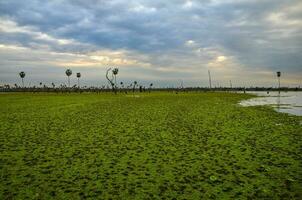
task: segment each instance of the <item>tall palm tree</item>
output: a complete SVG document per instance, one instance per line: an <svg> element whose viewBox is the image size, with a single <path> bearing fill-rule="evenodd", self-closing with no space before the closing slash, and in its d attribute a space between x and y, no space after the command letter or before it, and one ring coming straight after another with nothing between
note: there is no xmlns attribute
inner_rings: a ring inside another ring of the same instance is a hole
<svg viewBox="0 0 302 200"><path fill-rule="evenodd" d="M119 70L117 69L119 68L114 68L112 71L113 76L114 74L114 78L115 84L114 82L115 86L116 88L117 86L116 79L116 75L117 75Z"/></svg>
<svg viewBox="0 0 302 200"><path fill-rule="evenodd" d="M133 92L135 92L135 88L137 84L137 81L134 81L133 88Z"/></svg>
<svg viewBox="0 0 302 200"><path fill-rule="evenodd" d="M72 70L71 69L67 69L66 72L65 72L68 77L68 87L70 87L70 77L72 74Z"/></svg>
<svg viewBox="0 0 302 200"><path fill-rule="evenodd" d="M280 82L281 72L279 70L277 73L278 81L279 93L280 95Z"/></svg>
<svg viewBox="0 0 302 200"><path fill-rule="evenodd" d="M22 85L24 89L24 80L23 80L25 76L26 75L24 71L21 71L19 74L22 80Z"/></svg>
<svg viewBox="0 0 302 200"><path fill-rule="evenodd" d="M122 89L121 91L121 93L124 88L124 84L125 83L121 82L120 83Z"/></svg>
<svg viewBox="0 0 302 200"><path fill-rule="evenodd" d="M81 76L81 73L78 72L76 75L78 79L78 88L80 88L80 81L79 80Z"/></svg>
<svg viewBox="0 0 302 200"><path fill-rule="evenodd" d="M153 84L153 83L150 83L149 88L149 94L152 88Z"/></svg>

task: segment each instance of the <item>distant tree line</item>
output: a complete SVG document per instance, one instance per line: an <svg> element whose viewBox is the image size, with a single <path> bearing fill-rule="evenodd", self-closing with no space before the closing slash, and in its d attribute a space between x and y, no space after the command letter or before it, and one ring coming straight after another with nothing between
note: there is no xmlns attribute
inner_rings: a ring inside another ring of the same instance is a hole
<svg viewBox="0 0 302 200"><path fill-rule="evenodd" d="M154 88L152 82L148 86L137 83L139 82L135 81L125 86L124 82L117 83L117 76L119 72L119 68L109 68L106 72L106 78L109 85L100 87L94 87L80 86L81 73L77 71L76 75L78 83L76 85L70 86L70 77L72 74L72 70L68 68L65 72L68 79L68 86L64 84L56 85L53 83L49 86L40 82L39 86L25 87L24 85L24 81L26 74L23 70L19 74L22 82L22 86L15 84L12 86L7 84L0 86L0 92L55 92L59 93L70 92L112 92L116 94L119 93L140 92L163 91L169 91L177 93L179 92L200 91L240 91L244 92L249 91L265 91L269 93L271 91L302 91L302 88L298 87L293 88L285 87L280 87L280 80L281 72L277 72L278 82L279 80L279 88L267 87L232 87L232 83L229 87L184 87L182 82L181 87L168 87Z"/></svg>
<svg viewBox="0 0 302 200"><path fill-rule="evenodd" d="M24 80L26 75L23 71L19 73L22 83L22 85L14 84L13 86L6 84L2 86L0 84L0 92L59 92L110 92L114 92L115 94L123 92L125 93L132 92L150 92L153 88L153 83L151 83L147 86L139 84L137 81L134 81L128 85L125 85L124 82L117 83L117 76L119 71L117 67L113 69L109 68L106 73L106 78L110 85L99 87L94 87L80 86L81 73L77 71L76 75L78 83L79 84L70 86L70 76L73 74L71 69L66 69L65 73L68 79L68 85L63 84L57 85L51 82L51 86L44 84L40 81L39 86L34 86L24 87Z"/></svg>
<svg viewBox="0 0 302 200"><path fill-rule="evenodd" d="M108 86L94 87L89 87L85 86L79 87L76 85L71 86L73 87L68 87L62 84L58 86L52 83L52 86L42 85L40 87L36 86L30 87L22 87L16 84L14 86L6 85L0 86L0 92L54 92L58 93L75 92L111 92L114 90L114 94L123 93L145 92L158 91L164 91L177 92L175 93L182 92L202 91L207 92L214 91L237 92L260 91L270 92L277 91L279 92L279 88L263 87L232 87L234 88L226 87L218 87L214 88L204 87L186 87L182 88L174 87L160 87L154 88L152 82L148 87L140 85L136 81L126 86L125 86L123 82L120 82L120 87L114 88ZM281 87L280 91L302 91L302 88L298 87L293 88L285 87Z"/></svg>

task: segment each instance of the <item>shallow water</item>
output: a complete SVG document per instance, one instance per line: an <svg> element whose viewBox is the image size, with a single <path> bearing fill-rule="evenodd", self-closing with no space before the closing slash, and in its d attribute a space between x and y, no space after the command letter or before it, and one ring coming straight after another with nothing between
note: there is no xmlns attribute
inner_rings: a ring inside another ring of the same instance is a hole
<svg viewBox="0 0 302 200"><path fill-rule="evenodd" d="M281 92L280 94L277 92L268 92L270 93L264 92L247 92L250 93L255 94L259 96L260 97L250 99L248 100L241 101L239 104L243 106L251 106L268 105L273 106L276 111L281 112L288 113L294 115L302 116L302 92Z"/></svg>

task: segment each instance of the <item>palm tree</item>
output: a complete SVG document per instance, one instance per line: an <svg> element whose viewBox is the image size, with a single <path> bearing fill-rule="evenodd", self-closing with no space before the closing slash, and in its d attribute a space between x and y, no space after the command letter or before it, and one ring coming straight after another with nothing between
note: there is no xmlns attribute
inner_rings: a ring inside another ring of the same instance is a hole
<svg viewBox="0 0 302 200"><path fill-rule="evenodd" d="M279 90L279 95L280 93L280 82L281 72L279 70L277 73L278 80Z"/></svg>
<svg viewBox="0 0 302 200"><path fill-rule="evenodd" d="M68 77L68 87L70 87L70 77L72 74L72 70L68 69L67 68L66 72L65 72Z"/></svg>
<svg viewBox="0 0 302 200"><path fill-rule="evenodd" d="M137 84L137 81L134 81L133 88L133 93L135 90L135 88Z"/></svg>
<svg viewBox="0 0 302 200"><path fill-rule="evenodd" d="M124 84L125 83L121 82L120 83L122 89L120 91L121 93L124 88Z"/></svg>
<svg viewBox="0 0 302 200"><path fill-rule="evenodd" d="M152 88L153 84L153 83L150 83L149 88L149 94Z"/></svg>
<svg viewBox="0 0 302 200"><path fill-rule="evenodd" d="M80 81L79 80L81 76L81 73L78 72L76 75L78 79L78 88L80 88Z"/></svg>
<svg viewBox="0 0 302 200"><path fill-rule="evenodd" d="M117 69L119 68L114 68L112 71L113 76L114 75L115 84L114 82L116 88L117 85L116 82L116 75L117 75L119 70Z"/></svg>
<svg viewBox="0 0 302 200"><path fill-rule="evenodd" d="M110 84L112 88L112 90L116 95L117 89L116 76L118 73L118 68L114 68L112 71L110 67L106 72L106 78ZM111 78L108 77L110 71L111 73Z"/></svg>
<svg viewBox="0 0 302 200"><path fill-rule="evenodd" d="M26 75L24 71L21 71L19 74L22 80L22 85L24 89L24 80L23 80L25 76Z"/></svg>

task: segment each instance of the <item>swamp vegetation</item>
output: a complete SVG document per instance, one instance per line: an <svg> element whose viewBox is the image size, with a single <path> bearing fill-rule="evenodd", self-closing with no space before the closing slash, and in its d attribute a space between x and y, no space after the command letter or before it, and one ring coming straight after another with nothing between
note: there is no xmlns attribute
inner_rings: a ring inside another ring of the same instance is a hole
<svg viewBox="0 0 302 200"><path fill-rule="evenodd" d="M0 174L1 178L0 189L0 199L111 199L263 199L302 199L302 139L302 118L275 112L272 108L264 106L254 107L241 107L237 103L242 100L250 98L250 94L216 93L205 92L178 94L163 92L155 92L149 94L125 95L85 93L81 94L63 94L41 93L37 94L13 93L0 95Z"/></svg>

